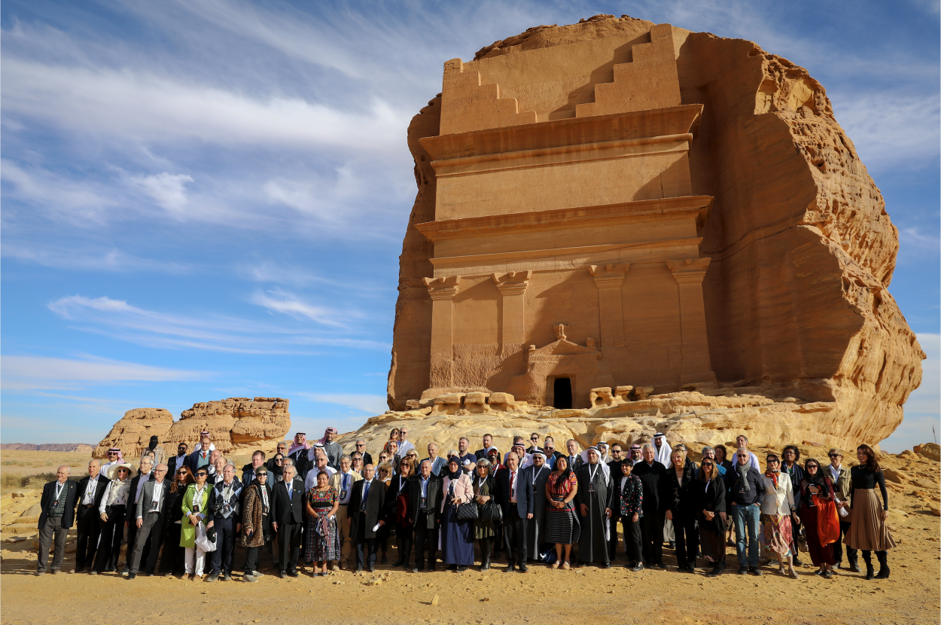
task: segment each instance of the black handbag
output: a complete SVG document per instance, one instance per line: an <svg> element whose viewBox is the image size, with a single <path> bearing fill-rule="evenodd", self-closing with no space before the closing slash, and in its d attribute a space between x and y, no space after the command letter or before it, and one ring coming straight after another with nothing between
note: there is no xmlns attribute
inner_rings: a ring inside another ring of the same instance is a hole
<svg viewBox="0 0 941 625"><path fill-rule="evenodd" d="M460 504L457 508L456 516L459 521L474 520L478 519L478 507L476 503L471 502Z"/></svg>
<svg viewBox="0 0 941 625"><path fill-rule="evenodd" d="M478 512L480 523L486 526L495 528L501 524L503 518L502 507L495 503L492 499L480 507Z"/></svg>

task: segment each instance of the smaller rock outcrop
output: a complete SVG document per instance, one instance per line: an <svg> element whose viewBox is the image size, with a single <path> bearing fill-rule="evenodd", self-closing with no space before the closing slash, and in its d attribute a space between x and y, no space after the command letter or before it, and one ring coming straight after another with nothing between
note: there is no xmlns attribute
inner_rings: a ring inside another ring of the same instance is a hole
<svg viewBox="0 0 941 625"><path fill-rule="evenodd" d="M67 443L53 444L49 443L41 444L15 443L0 444L0 450L39 451L66 452L84 452L89 453L93 451L95 446L91 444L75 443Z"/></svg>
<svg viewBox="0 0 941 625"><path fill-rule="evenodd" d="M117 446L121 449L125 458L134 458L139 456L142 450L148 446L150 438L155 435L162 441L173 424L173 415L165 409L159 408L139 408L127 411L124 415L112 428L108 435L97 445L92 455L96 458L106 458L108 448Z"/></svg>
<svg viewBox="0 0 941 625"><path fill-rule="evenodd" d="M120 447L125 458L136 458L148 446L151 436L157 435L164 452L173 453L178 443L185 442L192 451L202 431L210 432L214 446L224 453L257 447L268 441L282 440L290 428L289 399L257 397L253 398L228 398L223 400L197 403L191 408L182 412L180 421L175 422L168 410L151 408L135 409L127 412L114 426L109 434L98 444L92 455L97 458L104 458L108 449L113 446Z"/></svg>

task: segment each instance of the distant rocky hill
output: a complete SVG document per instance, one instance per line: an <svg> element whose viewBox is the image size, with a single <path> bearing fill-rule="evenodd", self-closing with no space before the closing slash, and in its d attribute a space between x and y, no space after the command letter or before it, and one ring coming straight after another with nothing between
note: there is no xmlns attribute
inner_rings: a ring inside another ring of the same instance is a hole
<svg viewBox="0 0 941 625"><path fill-rule="evenodd" d="M37 451L72 452L92 452L94 448L93 444L75 443L46 444L11 443L0 444L0 450L14 450Z"/></svg>

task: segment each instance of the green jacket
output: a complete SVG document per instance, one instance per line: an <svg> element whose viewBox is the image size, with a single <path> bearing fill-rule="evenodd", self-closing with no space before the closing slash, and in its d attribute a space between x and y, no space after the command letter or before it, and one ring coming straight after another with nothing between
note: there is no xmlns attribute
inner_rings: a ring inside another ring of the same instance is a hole
<svg viewBox="0 0 941 625"><path fill-rule="evenodd" d="M212 485L207 483L204 487L200 497L201 501L195 502L196 496L196 484L189 485L184 496L182 505L183 517L181 521L181 532L180 547L195 548L196 531L195 526L190 522L189 515L193 513L194 509L198 508L202 524L205 526L206 522L206 510Z"/></svg>

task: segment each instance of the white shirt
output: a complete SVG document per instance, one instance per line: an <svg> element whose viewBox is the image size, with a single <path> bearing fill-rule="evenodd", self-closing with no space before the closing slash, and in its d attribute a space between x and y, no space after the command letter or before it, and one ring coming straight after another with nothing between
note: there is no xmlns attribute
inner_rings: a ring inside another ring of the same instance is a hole
<svg viewBox="0 0 941 625"><path fill-rule="evenodd" d="M839 472L842 468L842 466L835 467L831 464L829 468L831 475L832 481L836 484L839 474Z"/></svg>
<svg viewBox="0 0 941 625"><path fill-rule="evenodd" d="M401 457L404 457L410 450L414 450L415 448L413 444L407 440L398 443L398 450L397 454Z"/></svg>
<svg viewBox="0 0 941 625"><path fill-rule="evenodd" d="M100 473L94 478L90 478L88 482L86 490L82 500L83 505L92 505L94 501L95 494Z"/></svg>
<svg viewBox="0 0 941 625"><path fill-rule="evenodd" d="M163 482L154 482L153 491L153 496L152 501L156 501L158 505L156 509L152 509L144 510L144 513L155 513L161 510L162 503L161 498L163 486ZM142 516L137 516L138 519L142 518Z"/></svg>
<svg viewBox="0 0 941 625"><path fill-rule="evenodd" d="M321 470L314 466L308 473L305 480L305 487L306 491L309 491L317 485L317 475ZM328 476L332 476L337 471L331 467L327 466L322 470L327 472Z"/></svg>

